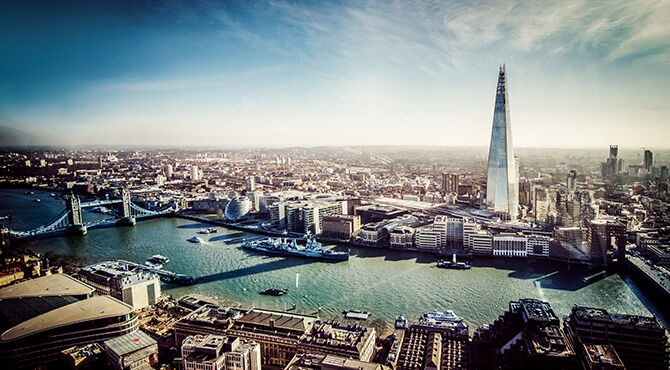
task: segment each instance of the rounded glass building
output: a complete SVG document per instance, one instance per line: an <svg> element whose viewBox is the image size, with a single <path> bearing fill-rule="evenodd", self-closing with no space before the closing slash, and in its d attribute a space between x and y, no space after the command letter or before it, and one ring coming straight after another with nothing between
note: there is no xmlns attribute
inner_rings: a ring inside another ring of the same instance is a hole
<svg viewBox="0 0 670 370"><path fill-rule="evenodd" d="M249 199L245 196L242 197L236 196L230 200L226 206L225 211L225 216L227 220L235 221L241 218L250 212L251 208L251 203Z"/></svg>

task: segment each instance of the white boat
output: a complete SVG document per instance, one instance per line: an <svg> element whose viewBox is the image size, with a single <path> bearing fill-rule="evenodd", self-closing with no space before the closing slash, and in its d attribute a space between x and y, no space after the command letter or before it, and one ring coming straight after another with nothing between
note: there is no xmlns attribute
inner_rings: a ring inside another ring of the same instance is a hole
<svg viewBox="0 0 670 370"><path fill-rule="evenodd" d="M407 319L402 316L400 316L396 318L395 324L395 328L398 329L406 329L407 327Z"/></svg>
<svg viewBox="0 0 670 370"><path fill-rule="evenodd" d="M186 240L192 243L204 243L204 240L199 237L195 236Z"/></svg>
<svg viewBox="0 0 670 370"><path fill-rule="evenodd" d="M345 318L349 319L366 320L369 316L369 312L365 311L357 310L347 310L342 313L345 315Z"/></svg>
<svg viewBox="0 0 670 370"><path fill-rule="evenodd" d="M211 228L201 229L200 232L201 234L205 234L216 233L218 230L214 228L210 227Z"/></svg>
<svg viewBox="0 0 670 370"><path fill-rule="evenodd" d="M456 327L459 323L463 321L463 318L456 315L453 311L449 310L445 311L440 311L437 310L423 314L419 321L421 325L435 327L448 328L452 327Z"/></svg>
<svg viewBox="0 0 670 370"><path fill-rule="evenodd" d="M161 255L155 255L149 260L151 261L155 261L156 263L165 264L170 262L169 258Z"/></svg>

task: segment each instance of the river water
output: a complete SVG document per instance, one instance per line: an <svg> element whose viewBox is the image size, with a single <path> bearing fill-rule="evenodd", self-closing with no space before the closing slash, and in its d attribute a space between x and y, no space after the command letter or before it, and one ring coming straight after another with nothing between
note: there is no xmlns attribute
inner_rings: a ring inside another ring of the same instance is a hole
<svg viewBox="0 0 670 370"><path fill-rule="evenodd" d="M415 322L422 313L436 309L456 311L471 328L492 322L507 309L509 301L527 297L548 301L560 317L567 315L574 304L606 308L611 312L648 315L653 313L667 326L667 313L629 277L584 267L546 262L531 262L521 259L479 259L474 261L472 270L463 271L435 268L436 257L426 254L351 247L350 261L331 263L301 258L269 256L249 252L240 248L241 238L258 238L253 234L217 227L218 233L199 236L206 240L205 245L186 242L202 228L212 226L178 218L162 218L138 222L135 227L121 227L90 230L86 236L65 236L29 241L28 248L39 253L51 252L81 257L91 262L113 259L124 259L140 263L155 254L167 255L172 261L163 268L174 272L192 275L200 282L193 286L163 285L163 292L178 298L187 294L207 296L226 304L282 309L296 305L296 312L313 313L320 308L322 317L342 319L341 312L346 309L359 309L372 312L368 323L379 328L391 327L396 316L402 315ZM56 217L65 207L61 200L50 197L48 192L36 191L34 195L25 194L24 190L4 189L0 191L0 214L11 214L11 229L25 230L48 222ZM272 287L289 289L284 297L262 296L258 292ZM106 216L84 212L85 221ZM40 203L33 202L36 197L41 199Z"/></svg>

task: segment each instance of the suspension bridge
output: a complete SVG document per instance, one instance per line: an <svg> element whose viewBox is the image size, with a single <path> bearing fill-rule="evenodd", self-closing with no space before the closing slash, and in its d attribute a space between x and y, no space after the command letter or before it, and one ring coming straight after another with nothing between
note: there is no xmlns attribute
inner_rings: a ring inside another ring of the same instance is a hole
<svg viewBox="0 0 670 370"><path fill-rule="evenodd" d="M74 195L70 196L66 201L66 207L55 219L48 223L26 231L9 230L9 234L17 238L33 238L61 234L60 233L85 235L89 229L116 226L134 225L139 220L174 214L178 209L177 205L170 205L158 210L150 210L139 206L132 202L129 191L123 190L121 199L103 200L97 200L89 202L81 202L79 197ZM84 208L112 205L119 204L119 211L116 218L84 222L82 212Z"/></svg>

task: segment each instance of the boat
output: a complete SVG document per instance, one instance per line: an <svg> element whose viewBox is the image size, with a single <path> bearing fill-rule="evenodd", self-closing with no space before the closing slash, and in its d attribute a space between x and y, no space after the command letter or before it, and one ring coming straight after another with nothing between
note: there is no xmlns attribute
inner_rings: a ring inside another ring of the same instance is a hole
<svg viewBox="0 0 670 370"><path fill-rule="evenodd" d="M298 239L282 238L268 238L260 240L244 242L242 248L255 251L271 254L316 258L330 260L345 261L349 259L349 252L340 252L324 247L311 235L305 235L305 245L298 244Z"/></svg>
<svg viewBox="0 0 670 370"><path fill-rule="evenodd" d="M347 310L342 312L344 314L345 318L350 319L365 320L369 317L370 313L366 311L356 310Z"/></svg>
<svg viewBox="0 0 670 370"><path fill-rule="evenodd" d="M211 228L201 229L200 232L202 234L207 234L214 233L218 232L218 230L214 228L210 227Z"/></svg>
<svg viewBox="0 0 670 370"><path fill-rule="evenodd" d="M453 311L449 310L445 311L440 311L437 310L423 314L419 320L420 325L442 328L452 328L456 326L463 321L463 318L456 315Z"/></svg>
<svg viewBox="0 0 670 370"><path fill-rule="evenodd" d="M34 201L36 202L40 202L42 201L38 198L35 198Z"/></svg>
<svg viewBox="0 0 670 370"><path fill-rule="evenodd" d="M51 197L55 197L58 196L54 193L51 193L50 195Z"/></svg>
<svg viewBox="0 0 670 370"><path fill-rule="evenodd" d="M154 262L151 260L146 260L144 263L145 266L155 269L162 269L162 264Z"/></svg>
<svg viewBox="0 0 670 370"><path fill-rule="evenodd" d="M170 262L169 258L161 255L154 255L148 260L152 261L155 261L156 263L165 264Z"/></svg>
<svg viewBox="0 0 670 370"><path fill-rule="evenodd" d="M259 292L259 294L266 295L277 296L281 296L285 295L288 291L288 289L280 289L270 288L272 289L267 289L263 291Z"/></svg>
<svg viewBox="0 0 670 370"><path fill-rule="evenodd" d="M186 240L192 243L204 243L204 240L199 237L195 236Z"/></svg>
<svg viewBox="0 0 670 370"><path fill-rule="evenodd" d="M407 319L402 316L398 316L395 321L395 329L406 329L407 327Z"/></svg>
<svg viewBox="0 0 670 370"><path fill-rule="evenodd" d="M450 261L438 260L437 265L438 268L453 269L458 269L463 270L472 268L471 267L471 265L463 262L457 262L456 258L456 254L453 254L452 260Z"/></svg>

